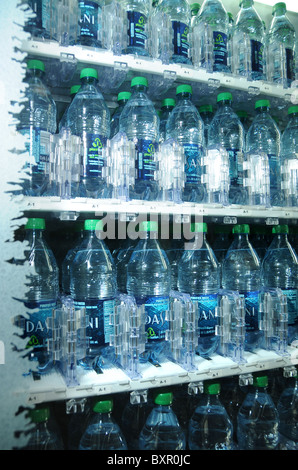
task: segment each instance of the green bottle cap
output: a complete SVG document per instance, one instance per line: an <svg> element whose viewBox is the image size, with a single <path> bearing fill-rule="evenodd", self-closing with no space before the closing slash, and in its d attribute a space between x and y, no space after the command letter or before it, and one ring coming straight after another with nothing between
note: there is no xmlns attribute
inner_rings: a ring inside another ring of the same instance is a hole
<svg viewBox="0 0 298 470"><path fill-rule="evenodd" d="M84 230L88 231L97 230L103 230L103 224L102 220L92 219L86 219L84 223Z"/></svg>
<svg viewBox="0 0 298 470"><path fill-rule="evenodd" d="M272 233L275 234L287 234L289 233L289 229L288 225L278 225L272 228Z"/></svg>
<svg viewBox="0 0 298 470"><path fill-rule="evenodd" d="M191 226L191 230L192 232L201 233L207 233L207 224L205 223L192 223Z"/></svg>
<svg viewBox="0 0 298 470"><path fill-rule="evenodd" d="M194 3L190 5L191 12L193 16L196 15L199 10L200 10L201 6L199 3Z"/></svg>
<svg viewBox="0 0 298 470"><path fill-rule="evenodd" d="M29 218L25 226L26 229L41 229L41 230L45 229L45 219L41 218Z"/></svg>
<svg viewBox="0 0 298 470"><path fill-rule="evenodd" d="M250 232L250 228L248 224L238 224L233 227L233 233L240 234L249 234Z"/></svg>
<svg viewBox="0 0 298 470"><path fill-rule="evenodd" d="M155 404L162 405L171 405L173 400L173 393L171 392L165 392L157 394L154 400Z"/></svg>
<svg viewBox="0 0 298 470"><path fill-rule="evenodd" d="M50 416L50 411L48 407L44 407L38 408L38 407L29 411L29 416L31 419L33 423L39 423L44 422L48 420Z"/></svg>
<svg viewBox="0 0 298 470"><path fill-rule="evenodd" d="M270 101L268 100L259 100L257 101L256 101L255 105L255 109L257 109L261 107L270 107Z"/></svg>
<svg viewBox="0 0 298 470"><path fill-rule="evenodd" d="M80 79L87 77L89 77L93 78L98 79L98 73L96 69L92 68L83 68L80 74Z"/></svg>
<svg viewBox="0 0 298 470"><path fill-rule="evenodd" d="M27 64L27 67L32 70L40 70L44 72L45 71L45 67L44 62L43 62L39 60L29 60Z"/></svg>
<svg viewBox="0 0 298 470"><path fill-rule="evenodd" d="M169 98L164 98L166 99L162 100L161 107L165 107L167 106L171 107L175 107L176 103L175 99Z"/></svg>
<svg viewBox="0 0 298 470"><path fill-rule="evenodd" d="M181 84L183 85L179 85L176 89L176 95L183 93L188 93L192 94L192 86L187 84Z"/></svg>
<svg viewBox="0 0 298 470"><path fill-rule="evenodd" d="M225 93L221 93L217 95L217 102L223 101L225 100L232 101L233 99L232 94L228 92L223 92Z"/></svg>
<svg viewBox="0 0 298 470"><path fill-rule="evenodd" d="M287 3L282 2L278 2L280 3L277 3L273 6L272 11L272 15L274 15L274 14L278 9L282 9L286 11L285 12L287 11L286 4Z"/></svg>
<svg viewBox="0 0 298 470"><path fill-rule="evenodd" d="M108 413L112 411L113 409L113 400L109 399L105 399L107 400L99 400L95 403L93 407L93 411L97 413Z"/></svg>
<svg viewBox="0 0 298 470"><path fill-rule="evenodd" d="M268 377L266 376L254 376L253 379L253 385L257 387L267 387L268 385Z"/></svg>
<svg viewBox="0 0 298 470"><path fill-rule="evenodd" d="M117 101L125 100L129 100L131 96L131 92L128 92L124 91L119 93L118 92Z"/></svg>
<svg viewBox="0 0 298 470"><path fill-rule="evenodd" d="M158 223L155 221L142 221L140 224L140 231L150 232L151 231L158 231Z"/></svg>
<svg viewBox="0 0 298 470"><path fill-rule="evenodd" d="M212 114L213 110L213 106L211 105L202 105L199 107L199 111L200 113L205 112L211 112Z"/></svg>
<svg viewBox="0 0 298 470"><path fill-rule="evenodd" d="M288 115L296 113L298 113L298 107L297 105L295 106L291 106L288 110Z"/></svg>
<svg viewBox="0 0 298 470"><path fill-rule="evenodd" d="M80 90L81 86L82 85L73 85L70 90L70 94L73 95L75 94Z"/></svg>
<svg viewBox="0 0 298 470"><path fill-rule="evenodd" d="M141 85L147 87L148 87L148 82L147 78L137 76L139 77L134 77L131 81L131 87L138 86L136 85Z"/></svg>
<svg viewBox="0 0 298 470"><path fill-rule="evenodd" d="M208 381L204 382L204 392L207 394L212 395L219 394L220 392L220 383L216 382L211 382Z"/></svg>

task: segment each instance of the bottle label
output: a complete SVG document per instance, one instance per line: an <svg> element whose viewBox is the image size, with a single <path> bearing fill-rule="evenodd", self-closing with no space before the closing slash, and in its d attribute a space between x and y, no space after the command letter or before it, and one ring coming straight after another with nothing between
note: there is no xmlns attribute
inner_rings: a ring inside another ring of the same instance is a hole
<svg viewBox="0 0 298 470"><path fill-rule="evenodd" d="M75 300L74 305L78 308L86 308L86 316L88 316L88 326L86 332L87 337L89 337L89 344L91 349L92 349L109 344L111 331L110 318L113 313L115 305L115 299L107 299L103 300L95 299L90 300L84 300L86 301Z"/></svg>
<svg viewBox="0 0 298 470"><path fill-rule="evenodd" d="M145 43L147 36L145 33L145 27L147 22L147 18L144 14L134 11L127 11L128 23L128 45L134 47L138 47L144 49L145 47Z"/></svg>
<svg viewBox="0 0 298 470"><path fill-rule="evenodd" d="M214 65L220 65L227 66L228 53L227 50L227 35L224 33L219 32L214 30L213 35L213 41L214 61Z"/></svg>
<svg viewBox="0 0 298 470"><path fill-rule="evenodd" d="M294 54L292 49L287 48L285 49L286 57L286 76L288 80L293 81L295 80L295 63Z"/></svg>
<svg viewBox="0 0 298 470"><path fill-rule="evenodd" d="M230 183L232 187L238 186L242 188L243 184L243 159L244 161L243 153L238 149L227 149L227 151L229 155L229 165Z"/></svg>
<svg viewBox="0 0 298 470"><path fill-rule="evenodd" d="M205 295L195 296L191 297L192 301L198 304L198 321L199 335L200 337L213 336L215 335L215 327L218 322L215 316L215 310L217 306L217 294L206 294Z"/></svg>
<svg viewBox="0 0 298 470"><path fill-rule="evenodd" d="M99 6L97 3L90 1L79 1L80 17L79 23L80 25L80 35L85 36L96 39L98 38L98 32L99 28L98 19Z"/></svg>
<svg viewBox="0 0 298 470"><path fill-rule="evenodd" d="M39 128L34 128L32 127L30 128L21 129L21 134L29 138L28 139L25 144L26 151L28 151L30 156L34 158L36 164L32 166L32 173L43 173L46 171L46 167L49 162L50 158L50 139L51 133L44 131Z"/></svg>
<svg viewBox="0 0 298 470"><path fill-rule="evenodd" d="M189 50L190 45L189 44L188 40L189 28L186 24L179 21L172 21L173 35L173 39L174 55L177 55L182 56L188 58Z"/></svg>
<svg viewBox="0 0 298 470"><path fill-rule="evenodd" d="M288 325L294 325L298 323L298 301L297 290L295 289L286 289L282 290L283 294L286 295L287 299L288 319Z"/></svg>
<svg viewBox="0 0 298 470"><path fill-rule="evenodd" d="M262 43L258 41L254 40L251 40L251 63L252 71L254 72L258 72L263 73L263 71L264 47Z"/></svg>
<svg viewBox="0 0 298 470"><path fill-rule="evenodd" d="M153 141L143 139L139 139L136 145L136 161L137 179L144 180L154 180L156 168L155 153L157 149L157 144L151 142Z"/></svg>
<svg viewBox="0 0 298 470"><path fill-rule="evenodd" d="M202 148L195 144L185 144L184 147L185 160L185 164L186 184L201 183L201 159L203 152Z"/></svg>
<svg viewBox="0 0 298 470"><path fill-rule="evenodd" d="M85 161L84 168L84 176L91 177L102 177L102 170L104 166L103 148L106 146L107 138L96 134L87 134L83 141L85 145L84 146Z"/></svg>
<svg viewBox="0 0 298 470"><path fill-rule="evenodd" d="M29 318L24 318L24 330L23 334L25 338L29 338L26 348L36 348L38 349L47 347L47 341L49 338L49 333L51 329L50 319L52 316L52 311L56 308L57 304L55 300L50 300L46 301L42 301L38 302L35 301L25 302L25 307L31 310L35 310L33 313L27 312L29 314Z"/></svg>
<svg viewBox="0 0 298 470"><path fill-rule="evenodd" d="M245 298L245 325L246 331L251 332L260 330L259 329L259 291L252 291L248 292L241 292L240 295Z"/></svg>
<svg viewBox="0 0 298 470"><path fill-rule="evenodd" d="M154 341L164 339L166 330L169 328L168 322L166 319L166 313L169 308L169 297L165 296L157 296L153 297L149 297L144 299L136 299L137 305L145 305L145 329L148 341Z"/></svg>

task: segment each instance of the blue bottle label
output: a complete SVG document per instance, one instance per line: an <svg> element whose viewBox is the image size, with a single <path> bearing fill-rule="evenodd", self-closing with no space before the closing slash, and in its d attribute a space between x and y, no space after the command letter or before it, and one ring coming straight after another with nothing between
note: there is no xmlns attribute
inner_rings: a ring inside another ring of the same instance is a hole
<svg viewBox="0 0 298 470"><path fill-rule="evenodd" d="M189 28L186 24L179 21L172 21L173 35L173 39L174 55L177 55L182 56L188 58L189 50L190 45L189 44L188 40Z"/></svg>
<svg viewBox="0 0 298 470"><path fill-rule="evenodd" d="M200 147L196 144L184 144L185 164L186 184L190 184L194 183L196 184L201 183L201 159L203 151L202 147Z"/></svg>
<svg viewBox="0 0 298 470"><path fill-rule="evenodd" d="M99 135L100 134L87 134L83 140L84 146L84 176L95 177L102 177L102 170L104 166L103 148L106 146L107 138Z"/></svg>
<svg viewBox="0 0 298 470"><path fill-rule="evenodd" d="M286 55L286 75L288 80L293 81L295 80L295 63L294 54L292 49L287 48L285 49Z"/></svg>
<svg viewBox="0 0 298 470"><path fill-rule="evenodd" d="M238 186L242 188L243 184L243 152L240 151L240 149L227 149L227 151L229 155L229 167L230 183L232 187Z"/></svg>
<svg viewBox="0 0 298 470"><path fill-rule="evenodd" d="M217 306L217 294L206 294L204 295L196 296L192 296L191 298L193 302L198 304L198 319L199 337L215 336L215 327L218 322L215 316L215 310Z"/></svg>
<svg viewBox="0 0 298 470"><path fill-rule="evenodd" d="M25 128L20 131L22 135L26 136L28 139L25 144L26 151L28 151L29 155L34 158L36 164L32 166L32 173L41 173L45 172L46 166L49 162L50 158L50 133L42 130L36 127L35 128L31 127L32 128Z"/></svg>
<svg viewBox="0 0 298 470"><path fill-rule="evenodd" d="M53 309L55 309L57 305L56 300L49 300L47 301L42 301L38 302L34 301L29 302L25 302L25 307L31 310L35 309L33 313L27 312L29 314L29 318L25 318L24 331L24 337L29 339L26 348L36 348L38 349L47 347L47 340L49 339L49 335L51 327L49 320L52 315Z"/></svg>
<svg viewBox="0 0 298 470"><path fill-rule="evenodd" d="M148 341L154 341L164 339L166 330L169 328L168 322L165 317L166 317L166 313L169 308L169 297L165 296L157 296L153 297L149 297L144 299L135 299L138 305L145 305L145 330L147 335Z"/></svg>
<svg viewBox="0 0 298 470"><path fill-rule="evenodd" d="M220 65L227 66L227 60L228 56L227 47L227 35L224 33L218 31L214 31L213 34L213 41L214 47L213 45L214 57L214 64L216 65Z"/></svg>
<svg viewBox="0 0 298 470"><path fill-rule="evenodd" d="M89 342L91 350L92 349L109 344L111 331L110 321L110 317L113 312L115 305L115 299L106 299L102 300L96 299L81 301L76 299L74 303L77 308L86 308L86 314L88 317L88 326L86 332L87 337L89 337Z"/></svg>
<svg viewBox="0 0 298 470"><path fill-rule="evenodd" d="M79 23L80 27L80 35L85 36L96 39L98 38L98 32L99 28L98 19L98 14L99 6L97 3L90 1L79 1L80 17Z"/></svg>
<svg viewBox="0 0 298 470"><path fill-rule="evenodd" d="M147 22L147 18L144 14L134 11L127 11L128 23L128 45L134 47L138 47L144 49L145 47L145 43L147 36L145 33L145 27Z"/></svg>
<svg viewBox="0 0 298 470"><path fill-rule="evenodd" d="M136 145L136 161L137 179L144 180L154 180L156 168L155 153L157 149L157 144L149 140L139 139Z"/></svg>
<svg viewBox="0 0 298 470"><path fill-rule="evenodd" d="M288 319L288 325L294 325L298 323L298 301L297 290L295 289L286 289L282 290L283 294L286 295L287 299Z"/></svg>
<svg viewBox="0 0 298 470"><path fill-rule="evenodd" d="M247 332L259 331L259 291L251 291L249 292L242 292L239 294L245 298L245 327Z"/></svg>
<svg viewBox="0 0 298 470"><path fill-rule="evenodd" d="M258 72L263 73L264 48L263 44L260 42L255 40L251 40L251 61L252 71L254 72Z"/></svg>

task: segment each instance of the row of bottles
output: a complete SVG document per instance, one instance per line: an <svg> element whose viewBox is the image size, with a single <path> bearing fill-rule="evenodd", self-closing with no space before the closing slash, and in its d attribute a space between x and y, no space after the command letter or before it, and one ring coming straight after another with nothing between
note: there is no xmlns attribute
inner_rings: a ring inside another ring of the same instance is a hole
<svg viewBox="0 0 298 470"><path fill-rule="evenodd" d="M27 450L146 450L150 451L169 450L296 450L298 445L297 396L298 390L297 369L293 367L283 374L278 369L261 373L256 373L239 381L239 377L233 376L215 380L206 381L200 385L181 385L147 391L133 392L128 396L124 394L97 397L85 400L83 409L74 414L65 415L60 405L50 404L39 405L30 411L29 415L34 426L28 436Z"/></svg>
<svg viewBox="0 0 298 470"><path fill-rule="evenodd" d="M112 254L104 238L103 220L86 219L80 238L72 248L68 247L68 252L59 267L51 249L44 238L45 219L30 218L26 226L26 237L28 244L25 252L30 270L25 306L29 315L29 320L18 319L32 360L38 360L40 372L47 371L49 364L47 344L53 334L49 324L53 309L69 302L77 309L85 309L88 319L85 332L90 342L80 365L89 368L94 366L94 361L103 354L114 333L110 318L119 302L119 295L129 295L137 306L144 309L144 316L139 312L137 318L147 336L146 348L139 360L146 361L158 360L167 352L167 335L171 293L176 291L189 297L197 309L195 322L198 332L195 338L197 355L208 359L219 349L220 338L217 332L219 320L216 314L219 293L223 290L229 292L237 292L244 301L245 311L245 349L252 352L264 346L264 331L261 325L261 289L277 289L287 306L285 346L297 340L297 304L298 262L296 253L288 239L288 226L282 225L272 228L273 238L262 261L249 240L250 227L246 224L233 226L233 239L229 244L225 256L218 260L207 238L207 223L191 223L188 240L180 240L163 248L158 238L158 223L154 221L141 222L135 233L139 239L134 241L127 237L126 243L118 246ZM222 238L218 238L220 251L224 249ZM59 268L61 272L61 286L59 289Z"/></svg>
<svg viewBox="0 0 298 470"><path fill-rule="evenodd" d="M191 64L195 67L201 67L210 72L220 71L246 77L250 80L269 80L287 87L295 80L295 29L286 15L287 9L285 3L277 3L272 10L273 19L268 30L258 13L253 0L241 0L239 4L240 8L234 22L232 15L227 12L221 0L204 0L203 5L196 4L190 5L186 0L182 0L178 3L171 0L161 0L151 5L150 0L139 0L132 4L126 0L115 2L97 0L71 1L67 7L57 0L40 0L28 3L36 14L36 18L31 20L26 28L33 36L56 39L62 44L78 44L95 48L109 49L122 54L136 54L142 56L150 56L160 59L166 63L171 62L183 64ZM59 26L58 19L62 16L67 19ZM111 10L114 12L114 23L110 21Z"/></svg>
<svg viewBox="0 0 298 470"><path fill-rule="evenodd" d="M192 88L190 84L180 85L176 88L176 105L172 99L166 99L166 107L160 119L153 103L147 95L148 81L146 77L134 77L131 82L131 92L119 93L121 104L112 117L98 86L98 73L96 69L86 68L81 71L81 87L74 96L59 125L60 134L56 134L56 105L48 89L44 86L42 79L45 69L43 62L34 59L28 63L28 87L27 103L20 115L18 130L25 135L30 158L25 167L27 177L22 184L24 194L33 196L52 195L67 198L81 197L150 200L165 200L177 202L262 205L266 207L275 206L296 206L298 197L297 172L298 106L290 106L288 110L289 121L282 134L270 113L270 101L264 99L255 101L256 116L247 130L233 108L233 95L229 92L219 93L217 97L217 110L210 120L204 108L201 115L192 101Z"/></svg>

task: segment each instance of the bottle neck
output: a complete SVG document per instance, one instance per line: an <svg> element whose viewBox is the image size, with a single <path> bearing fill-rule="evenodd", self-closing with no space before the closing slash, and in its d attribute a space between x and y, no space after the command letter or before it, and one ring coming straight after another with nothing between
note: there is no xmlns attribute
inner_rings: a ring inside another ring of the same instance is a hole
<svg viewBox="0 0 298 470"><path fill-rule="evenodd" d="M267 107L263 107L263 106L259 108L257 108L256 112L258 112L256 113L260 115L263 114L269 114L270 110L270 108L266 106Z"/></svg>
<svg viewBox="0 0 298 470"><path fill-rule="evenodd" d="M132 88L132 92L133 94L144 93L146 94L147 92L147 87L144 85L143 85L139 84L141 85L136 85L133 87Z"/></svg>
<svg viewBox="0 0 298 470"><path fill-rule="evenodd" d="M190 93L184 92L177 95L177 101L179 101L177 102L186 100L191 101L192 99L192 94Z"/></svg>
<svg viewBox="0 0 298 470"><path fill-rule="evenodd" d="M41 81L43 81L45 76L45 74L42 70L38 69L29 69L27 72L27 76L28 80L33 80L37 79Z"/></svg>
<svg viewBox="0 0 298 470"><path fill-rule="evenodd" d="M223 100L219 102L218 103L218 108L219 112L230 112L232 108L232 101L230 100Z"/></svg>
<svg viewBox="0 0 298 470"><path fill-rule="evenodd" d="M153 240L157 240L158 238L158 232L156 231L145 231L143 232L139 232L139 238L142 240L149 240L147 241Z"/></svg>
<svg viewBox="0 0 298 470"><path fill-rule="evenodd" d="M26 234L25 239L31 243L32 244L37 240L41 240L43 237L43 230L39 229L28 229L27 231L26 229Z"/></svg>
<svg viewBox="0 0 298 470"><path fill-rule="evenodd" d="M273 16L275 17L273 18L277 18L280 17L285 16L286 12L286 8L282 6L278 7L275 11Z"/></svg>
<svg viewBox="0 0 298 470"><path fill-rule="evenodd" d="M95 77L85 77L81 79L81 85L82 89L84 87L92 86L97 87L98 81Z"/></svg>
<svg viewBox="0 0 298 470"><path fill-rule="evenodd" d="M254 5L254 1L252 0L242 0L241 5L240 3L240 7L245 9L250 8Z"/></svg>

